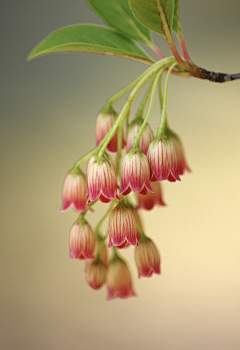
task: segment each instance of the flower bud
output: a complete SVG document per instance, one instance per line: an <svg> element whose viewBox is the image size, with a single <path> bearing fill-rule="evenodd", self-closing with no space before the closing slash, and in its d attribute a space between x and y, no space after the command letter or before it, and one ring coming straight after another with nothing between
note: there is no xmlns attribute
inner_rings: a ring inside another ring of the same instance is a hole
<svg viewBox="0 0 240 350"><path fill-rule="evenodd" d="M153 273L158 274L160 274L160 256L158 251L155 245L152 241L152 240L146 237L145 237L139 241L139 245L135 250L135 258L136 264L138 269L139 277L150 277Z"/></svg>
<svg viewBox="0 0 240 350"><path fill-rule="evenodd" d="M96 122L96 137L97 145L101 142L106 135L111 129L116 121L117 115L115 111L109 111L108 113L100 112L97 117ZM117 150L117 146L118 142L117 140L118 136L117 135L117 130L116 132L110 141L107 147L107 150L111 152L116 152ZM122 147L126 146L125 145L124 138L123 139L123 143Z"/></svg>
<svg viewBox="0 0 240 350"><path fill-rule="evenodd" d="M150 171L148 161L146 155L139 151L130 151L123 159L121 171L121 179L122 185L120 191L121 194L126 195L130 193L131 191L138 192L142 194L147 194L148 191L153 191L149 183L150 175Z"/></svg>
<svg viewBox="0 0 240 350"><path fill-rule="evenodd" d="M87 282L93 289L97 290L101 288L106 282L107 272L106 268L102 262L98 259L91 263L87 271L87 275L86 276Z"/></svg>
<svg viewBox="0 0 240 350"><path fill-rule="evenodd" d="M169 176L176 180L180 181L181 180L177 172L177 166L175 150L174 149L170 142L166 139L160 138L162 139L152 141L149 146L148 153L148 158L150 169L151 177L151 181L157 181L155 180L162 181L168 179Z"/></svg>
<svg viewBox="0 0 240 350"><path fill-rule="evenodd" d="M94 234L89 224L83 219L82 220L75 223L72 227L70 233L69 243L70 251L70 259L81 259L79 260L88 259L94 259L95 239Z"/></svg>
<svg viewBox="0 0 240 350"><path fill-rule="evenodd" d="M138 145L139 149L146 155L148 150L149 145L153 139L154 138L152 130L149 124L147 123L141 136ZM127 152L129 152L132 148L136 137L141 127L142 123L136 120L130 124L127 139Z"/></svg>
<svg viewBox="0 0 240 350"><path fill-rule="evenodd" d="M107 277L108 301L117 297L122 298L127 298L131 296L136 296L136 294L133 288L131 278L130 272L127 265L123 260L118 257L116 257L111 261L107 275Z"/></svg>
<svg viewBox="0 0 240 350"><path fill-rule="evenodd" d="M147 195L141 195L140 193L136 193L138 202L138 209L152 210L155 206L159 205L160 206L164 206L166 205L163 200L161 186L159 181L154 181L156 182L151 182L150 184L154 192L155 193L148 192Z"/></svg>
<svg viewBox="0 0 240 350"><path fill-rule="evenodd" d="M117 247L123 247L127 245L127 243L134 246L138 246L137 235L137 228L136 221L132 212L130 208L123 203L119 203L114 209L110 215L109 222L109 242L108 247L111 247L113 245Z"/></svg>
<svg viewBox="0 0 240 350"><path fill-rule="evenodd" d="M82 212L86 210L87 190L87 184L85 176L82 171L78 171L74 170L68 174L64 182L63 189L63 203L61 211L65 211L66 210L72 205L75 210L79 212Z"/></svg>
<svg viewBox="0 0 240 350"><path fill-rule="evenodd" d="M87 188L88 197L87 204L98 199L103 203L107 203L116 198L120 200L121 199L117 194L117 181L115 171L113 166L109 160L105 156L102 161L90 159L88 167L87 179L87 183L88 189Z"/></svg>

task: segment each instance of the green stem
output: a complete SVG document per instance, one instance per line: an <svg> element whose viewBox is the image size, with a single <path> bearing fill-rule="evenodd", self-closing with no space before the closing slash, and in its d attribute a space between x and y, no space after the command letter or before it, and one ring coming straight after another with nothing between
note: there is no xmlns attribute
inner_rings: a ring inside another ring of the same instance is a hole
<svg viewBox="0 0 240 350"><path fill-rule="evenodd" d="M114 103L130 90L141 80L145 73L145 72L140 75L140 76L127 86L123 89L118 92L114 95L108 100L104 109L103 110L103 111L107 110L108 111L111 107L113 103Z"/></svg>
<svg viewBox="0 0 240 350"><path fill-rule="evenodd" d="M156 91L157 83L159 79L162 74L164 69L161 69L157 74L153 81L152 87L151 96L147 113L143 123L142 124L140 129L137 135L133 144L133 148L139 147L138 146L138 144L144 130L148 121L152 108L154 99L155 91Z"/></svg>
<svg viewBox="0 0 240 350"><path fill-rule="evenodd" d="M178 63L173 63L175 64L172 64L168 71L165 81L164 93L162 109L162 113L161 120L158 131L158 135L157 133L158 138L162 137L164 133L166 122L166 118L167 112L166 114L167 106L167 102L168 90L169 80L171 72L176 65Z"/></svg>
<svg viewBox="0 0 240 350"><path fill-rule="evenodd" d="M130 110L130 108L135 98L140 90L151 77L160 69L164 67L168 66L174 62L176 60L172 57L168 57L166 58L161 60L155 63L144 72L140 77L142 77L134 88L130 94L119 115L114 125L107 135L102 147L100 150L98 158L101 159L108 144L117 130L118 127L128 114Z"/></svg>
<svg viewBox="0 0 240 350"><path fill-rule="evenodd" d="M118 140L117 149L116 166L116 173L117 177L119 175L119 171L121 163L122 146L123 134L123 121L122 123L118 129L118 137L117 142ZM121 180L120 178L119 180Z"/></svg>
<svg viewBox="0 0 240 350"><path fill-rule="evenodd" d="M154 84L154 78L149 85L149 86L145 94L141 104L138 110L136 117L136 119L138 118L142 118L146 104L148 100L150 94L152 90L153 82Z"/></svg>
<svg viewBox="0 0 240 350"><path fill-rule="evenodd" d="M105 242L108 236L108 232L103 238L102 236L102 241L100 245L96 254L96 256L95 260L96 260L100 259L101 261L100 256L101 252L105 244Z"/></svg>
<svg viewBox="0 0 240 350"><path fill-rule="evenodd" d="M111 204L104 216L102 218L97 225L95 229L96 232L100 231L100 229L102 225L108 217L109 216L111 212L113 207L113 202L115 201L111 201Z"/></svg>

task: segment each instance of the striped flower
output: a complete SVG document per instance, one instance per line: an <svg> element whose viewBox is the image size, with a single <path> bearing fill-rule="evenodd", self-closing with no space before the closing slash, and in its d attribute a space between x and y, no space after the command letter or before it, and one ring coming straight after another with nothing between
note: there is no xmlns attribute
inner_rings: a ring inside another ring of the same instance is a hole
<svg viewBox="0 0 240 350"><path fill-rule="evenodd" d="M96 122L96 132L95 130L97 145L101 142L106 135L112 128L115 122L117 117L117 113L114 111L110 111L107 113L100 112L97 117ZM117 134L117 130L116 132L110 141L107 147L107 150L111 152L116 152L117 150L118 139ZM122 146L123 148L125 144L124 138L123 137Z"/></svg>
<svg viewBox="0 0 240 350"><path fill-rule="evenodd" d="M146 155L139 151L132 150L127 154L125 156L122 163L121 174L121 179L122 185L120 191L121 194L126 195L130 193L131 191L138 192L145 195L149 191L153 191L149 183L150 175L150 171L148 161Z"/></svg>
<svg viewBox="0 0 240 350"><path fill-rule="evenodd" d="M159 205L160 206L164 206L166 205L163 200L161 186L159 181L154 181L156 182L151 182L150 184L154 192L155 193L148 192L147 195L141 195L140 193L136 193L138 202L138 209L152 210L155 206Z"/></svg>
<svg viewBox="0 0 240 350"><path fill-rule="evenodd" d="M138 246L137 233L137 228L136 221L132 212L130 208L121 202L114 209L110 215L109 222L109 240L108 247L111 247L113 245L119 248L123 248L128 244L135 246Z"/></svg>
<svg viewBox="0 0 240 350"><path fill-rule="evenodd" d="M149 145L153 139L154 138L152 130L149 124L147 123L141 136L138 145L139 149L146 155L148 150ZM130 124L127 139L127 152L129 152L132 148L136 137L140 129L143 121L142 119L142 122L136 121L134 121Z"/></svg>
<svg viewBox="0 0 240 350"><path fill-rule="evenodd" d="M136 293L133 288L131 276L129 269L127 265L122 259L117 256L115 256L110 263L109 269L107 275L107 277L108 301L117 297L122 298L124 299L132 296L136 296Z"/></svg>
<svg viewBox="0 0 240 350"><path fill-rule="evenodd" d="M175 151L168 139L164 139L162 138L158 140L156 138L150 143L148 151L148 155L147 155L149 163L151 175L151 181L157 181L155 180L161 181L165 180L169 177L179 181L181 180L177 171L177 161Z"/></svg>
<svg viewBox="0 0 240 350"><path fill-rule="evenodd" d="M116 198L120 200L121 199L117 194L117 181L115 171L112 163L105 156L104 159L100 161L96 159L91 158L89 162L87 176L87 191L88 197L87 204L98 199L103 203L107 203Z"/></svg>
<svg viewBox="0 0 240 350"><path fill-rule="evenodd" d="M69 241L70 255L70 259L81 259L79 260L88 259L94 259L95 239L94 234L89 224L83 219L78 221L72 226L70 233Z"/></svg>
<svg viewBox="0 0 240 350"><path fill-rule="evenodd" d="M94 260L90 265L87 271L87 275L86 276L87 282L93 289L97 290L99 289L106 283L107 271L105 266L101 260L97 259L98 260Z"/></svg>
<svg viewBox="0 0 240 350"><path fill-rule="evenodd" d="M152 240L146 237L143 237L145 238L140 240L139 245L135 250L135 259L138 270L139 278L142 277L150 277L153 273L158 274L160 274L160 256L158 251L155 245L152 241Z"/></svg>
<svg viewBox="0 0 240 350"><path fill-rule="evenodd" d="M69 173L68 174L64 182L63 189L63 202L62 206L61 211L65 211L66 210L72 205L75 210L79 212L82 212L86 210L87 190L87 185L86 178L82 171L80 170L74 170Z"/></svg>

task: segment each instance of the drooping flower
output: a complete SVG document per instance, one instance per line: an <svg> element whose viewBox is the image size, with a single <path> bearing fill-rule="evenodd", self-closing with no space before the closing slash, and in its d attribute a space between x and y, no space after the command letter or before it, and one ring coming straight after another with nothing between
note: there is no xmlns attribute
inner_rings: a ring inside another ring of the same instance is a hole
<svg viewBox="0 0 240 350"><path fill-rule="evenodd" d="M138 145L139 149L146 155L148 150L149 145L153 139L154 138L152 130L149 124L147 123L141 136ZM130 124L127 139L127 152L129 152L132 148L136 137L141 127L143 120L143 119L139 121L139 119L137 119Z"/></svg>
<svg viewBox="0 0 240 350"><path fill-rule="evenodd" d="M148 192L147 195L141 195L140 193L136 193L138 202L138 209L152 210L156 205L163 206L167 205L163 202L161 186L159 181L154 181L156 182L151 182L150 184L154 192L155 193Z"/></svg>
<svg viewBox="0 0 240 350"><path fill-rule="evenodd" d="M114 209L110 215L109 220L109 242L108 247L111 247L113 245L119 248L125 247L128 243L131 245L136 246L138 245L137 234L137 228L136 221L132 212L130 208L126 205L124 203L120 202Z"/></svg>
<svg viewBox="0 0 240 350"><path fill-rule="evenodd" d="M70 233L69 243L70 253L70 259L81 259L79 260L88 259L93 259L94 257L94 251L96 242L95 239L94 234L89 224L83 218L79 220L72 226Z"/></svg>
<svg viewBox="0 0 240 350"><path fill-rule="evenodd" d="M148 191L153 191L149 183L150 175L150 171L148 161L146 155L141 152L142 151L133 150L125 155L122 163L121 174L121 179L122 185L120 191L121 194L126 195L130 193L131 191L138 192L142 194L147 194Z"/></svg>
<svg viewBox="0 0 240 350"><path fill-rule="evenodd" d="M126 263L120 258L115 256L110 263L109 269L107 275L107 277L108 301L117 297L122 298L124 299L132 296L136 296L136 293L133 288L132 283L130 272Z"/></svg>
<svg viewBox="0 0 240 350"><path fill-rule="evenodd" d="M95 130L97 145L101 142L106 135L112 128L115 122L117 117L117 113L113 110L110 111L106 113L102 112L101 111L98 115L96 121L96 132ZM107 147L107 150L111 152L115 152L117 151L117 147L118 141L117 130L116 132L110 141ZM122 142L122 147L126 146L125 145L124 136Z"/></svg>
<svg viewBox="0 0 240 350"><path fill-rule="evenodd" d="M104 203L109 203L111 200L116 198L120 200L121 199L117 194L117 181L115 171L113 166L106 156L101 160L91 158L89 162L87 176L87 191L88 197L87 204L97 199Z"/></svg>
<svg viewBox="0 0 240 350"><path fill-rule="evenodd" d="M179 175L183 175L185 172L186 171L191 172L191 170L188 165L185 158L184 151L182 143L180 139L176 134L171 131L171 132L168 137L174 148L176 154L177 164L177 172Z"/></svg>
<svg viewBox="0 0 240 350"><path fill-rule="evenodd" d="M153 273L158 274L160 274L160 256L156 246L155 245L152 241L152 240L145 236L146 237L142 238L139 242L139 246L135 249L135 259L138 270L139 278L142 277L150 277Z"/></svg>
<svg viewBox="0 0 240 350"><path fill-rule="evenodd" d="M151 177L151 181L157 181L155 180L161 181L166 180L170 175L174 179L179 181L181 180L178 174L177 169L177 164L175 151L173 147L169 141L165 138L161 138L159 139L155 138L149 145L148 154L148 158L150 169Z"/></svg>
<svg viewBox="0 0 240 350"><path fill-rule="evenodd" d="M101 288L106 282L107 275L107 271L106 268L103 263L100 259L97 259L93 261L88 268L86 277L87 281L87 282L93 289L97 290Z"/></svg>
<svg viewBox="0 0 240 350"><path fill-rule="evenodd" d="M87 190L87 185L86 178L82 171L77 169L73 170L73 171L69 172L64 182L63 189L63 202L61 211L65 211L66 210L72 205L75 210L79 212L82 212L86 210Z"/></svg>

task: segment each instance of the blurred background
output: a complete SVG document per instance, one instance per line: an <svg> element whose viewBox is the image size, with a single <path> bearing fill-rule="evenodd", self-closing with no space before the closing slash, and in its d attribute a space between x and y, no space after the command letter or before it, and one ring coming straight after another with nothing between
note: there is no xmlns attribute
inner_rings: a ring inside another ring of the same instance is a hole
<svg viewBox="0 0 240 350"><path fill-rule="evenodd" d="M147 68L143 64L122 58L89 54L67 54L49 55L26 63L26 57L35 45L51 32L61 27L79 23L103 24L82 0L28 0L16 1L1 1L1 264L1 325L0 350L76 350L130 349L147 350L186 350L190 349L239 350L240 338L240 253L239 177L240 167L240 81L218 84L192 79L171 78L168 109L171 127L181 136L192 173L182 177L181 183L163 183L164 198L169 207L143 212L145 230L159 247L162 260L162 275L138 280L132 247L123 253L129 263L138 297L107 302L105 287L96 293L85 282L84 263L80 261L69 261L68 242L69 230L77 215L72 210L60 214L62 185L66 174L76 160L95 146L95 118L107 99L133 80ZM236 0L207 1L203 0L180 0L180 10L183 29L190 54L194 62L207 69L235 74L240 71L240 2ZM106 208L98 204L95 214L89 213L88 219L94 227ZM156 101L150 121L152 128L156 130L159 120L159 107ZM171 54L162 37L154 36L157 43L166 54ZM115 107L119 110L125 101L121 100Z"/></svg>

